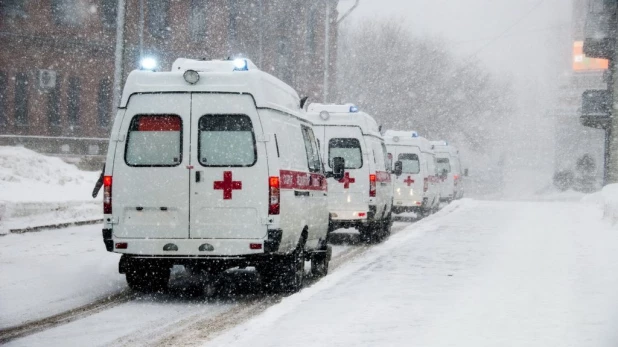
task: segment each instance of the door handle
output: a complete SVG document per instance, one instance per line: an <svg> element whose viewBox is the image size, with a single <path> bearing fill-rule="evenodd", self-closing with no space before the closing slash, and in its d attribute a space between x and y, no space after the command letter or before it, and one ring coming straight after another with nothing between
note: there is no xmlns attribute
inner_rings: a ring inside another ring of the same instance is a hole
<svg viewBox="0 0 618 347"><path fill-rule="evenodd" d="M202 172L200 171L196 171L195 173L195 177L196 183L199 183L201 180L201 174Z"/></svg>

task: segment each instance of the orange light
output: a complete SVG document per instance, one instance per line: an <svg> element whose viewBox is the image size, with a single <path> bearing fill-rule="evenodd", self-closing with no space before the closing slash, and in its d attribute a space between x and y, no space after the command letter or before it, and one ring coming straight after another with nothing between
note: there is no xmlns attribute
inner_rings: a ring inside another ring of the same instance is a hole
<svg viewBox="0 0 618 347"><path fill-rule="evenodd" d="M274 176L269 178L269 186L272 187L279 187L279 177Z"/></svg>

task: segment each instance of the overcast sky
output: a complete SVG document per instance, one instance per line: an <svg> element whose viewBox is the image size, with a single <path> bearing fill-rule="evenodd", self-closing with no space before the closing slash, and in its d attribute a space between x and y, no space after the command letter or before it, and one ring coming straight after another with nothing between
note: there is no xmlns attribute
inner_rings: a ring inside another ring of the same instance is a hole
<svg viewBox="0 0 618 347"><path fill-rule="evenodd" d="M413 33L421 35L441 36L453 43L453 49L463 57L467 57L478 51L478 57L484 61L490 69L513 78L518 84L533 80L542 83L555 74L552 69L567 69L563 54L570 54L568 42L558 38L562 31L562 39L570 30L571 0L373 0L360 0L360 5L349 18L353 21L374 17L392 17L401 19ZM343 13L354 4L354 0L340 0L339 12ZM566 49L562 52L559 47Z"/></svg>

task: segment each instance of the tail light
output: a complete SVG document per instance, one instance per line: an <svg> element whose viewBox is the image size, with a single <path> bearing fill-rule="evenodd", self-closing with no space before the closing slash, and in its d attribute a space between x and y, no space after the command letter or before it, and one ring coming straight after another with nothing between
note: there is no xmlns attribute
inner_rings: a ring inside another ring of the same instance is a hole
<svg viewBox="0 0 618 347"><path fill-rule="evenodd" d="M279 177L274 176L269 178L269 215L279 215L280 211L280 184Z"/></svg>
<svg viewBox="0 0 618 347"><path fill-rule="evenodd" d="M370 174L369 177L370 184L370 188L369 193L370 197L376 197L376 175L374 174Z"/></svg>
<svg viewBox="0 0 618 347"><path fill-rule="evenodd" d="M112 176L104 176L103 181L104 188L103 205L104 214L111 214L112 212Z"/></svg>
<svg viewBox="0 0 618 347"><path fill-rule="evenodd" d="M423 191L426 192L428 191L429 185L429 180L426 176L424 179L424 184Z"/></svg>
<svg viewBox="0 0 618 347"><path fill-rule="evenodd" d="M458 183L459 177L458 175L454 175L454 185L456 186Z"/></svg>

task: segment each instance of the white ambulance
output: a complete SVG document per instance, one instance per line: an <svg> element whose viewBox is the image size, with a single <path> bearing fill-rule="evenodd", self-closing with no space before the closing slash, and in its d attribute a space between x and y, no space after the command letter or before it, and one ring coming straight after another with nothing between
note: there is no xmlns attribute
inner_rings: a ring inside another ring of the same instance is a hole
<svg viewBox="0 0 618 347"><path fill-rule="evenodd" d="M394 176L393 180L394 200L393 213L413 212L427 215L439 208L440 200L440 184L437 169L435 163L435 155L430 141L420 136L414 131L394 131L388 130L384 136L389 157L394 163Z"/></svg>
<svg viewBox="0 0 618 347"><path fill-rule="evenodd" d="M328 170L333 170L338 157L344 159L345 174L341 179L329 178L329 195L328 204L331 220L331 231L338 228L357 227L364 242L380 241L390 233L391 224L392 192L391 177L386 148L378 126L373 117L359 110L353 104L337 105L314 104L309 105L307 116L314 125L314 130L319 142L323 160Z"/></svg>
<svg viewBox="0 0 618 347"><path fill-rule="evenodd" d="M260 70L248 59L205 61L177 59L169 72L132 71L128 77L113 126L104 174L104 241L108 251L122 254L118 270L125 275L130 287L139 290L161 289L167 285L172 265L182 265L195 271L216 275L232 267L256 266L265 284L291 291L299 289L303 281L305 260L312 260L312 271L319 275L327 274L330 253L327 240L329 214L327 208L327 182L311 123L304 118L297 93L290 87L274 77Z"/></svg>
<svg viewBox="0 0 618 347"><path fill-rule="evenodd" d="M459 192L460 183L463 189L462 176L462 171L459 156L459 151L455 147L450 145L445 141L432 141L431 143L434 147L434 151L436 155L436 165L441 178L441 201L448 202L458 198L463 195L463 191Z"/></svg>

